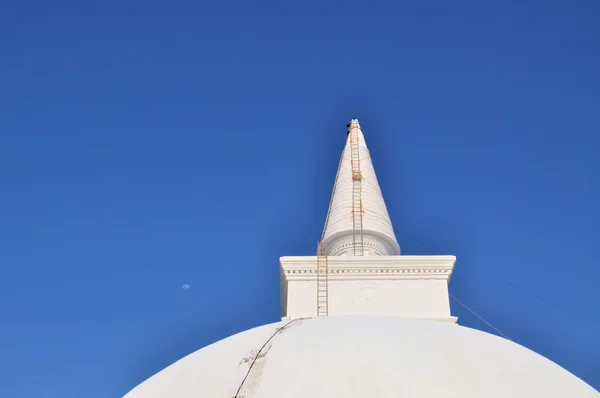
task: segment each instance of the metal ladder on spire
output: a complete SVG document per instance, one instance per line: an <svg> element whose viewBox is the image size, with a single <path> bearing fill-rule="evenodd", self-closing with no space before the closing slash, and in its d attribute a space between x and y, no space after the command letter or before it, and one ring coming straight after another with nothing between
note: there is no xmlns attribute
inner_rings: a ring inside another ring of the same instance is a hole
<svg viewBox="0 0 600 398"><path fill-rule="evenodd" d="M360 166L360 161L358 139L358 127L350 126L350 138L351 160L353 186L352 193L352 208L353 230L353 247L355 256L364 256L363 235L363 213L361 196L362 186L362 174Z"/></svg>
<svg viewBox="0 0 600 398"><path fill-rule="evenodd" d="M317 250L317 316L328 316L328 258L327 243L323 242L319 242Z"/></svg>

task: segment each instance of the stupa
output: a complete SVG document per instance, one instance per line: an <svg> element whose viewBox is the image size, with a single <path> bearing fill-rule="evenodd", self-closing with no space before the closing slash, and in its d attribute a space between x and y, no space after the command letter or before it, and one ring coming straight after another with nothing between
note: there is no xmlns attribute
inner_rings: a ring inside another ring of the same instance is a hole
<svg viewBox="0 0 600 398"><path fill-rule="evenodd" d="M315 256L281 257L281 321L242 332L194 352L151 377L126 394L125 398L381 398L495 398L600 398L600 393L565 369L529 349L503 338L459 325L450 312L448 285L456 259L452 256L408 256L401 253L358 119L348 123L347 138L338 170L324 230Z"/></svg>

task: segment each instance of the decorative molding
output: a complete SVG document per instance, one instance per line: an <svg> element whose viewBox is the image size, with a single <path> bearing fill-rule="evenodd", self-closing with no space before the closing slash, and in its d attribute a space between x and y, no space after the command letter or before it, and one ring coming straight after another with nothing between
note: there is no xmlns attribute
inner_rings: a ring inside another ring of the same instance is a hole
<svg viewBox="0 0 600 398"><path fill-rule="evenodd" d="M368 249L372 249L376 255L386 256L388 252L385 246L381 244L379 244L377 240L372 238L369 236L364 236L364 240L363 245L366 251L371 251ZM352 237L347 237L349 238L343 239L338 243L329 252L329 256L336 256L342 253L350 251L353 248Z"/></svg>
<svg viewBox="0 0 600 398"><path fill-rule="evenodd" d="M420 318L408 317L404 317L402 318L427 321L431 321L440 322L444 323L457 324L457 322L458 318L454 316L449 316L451 317L437 318ZM300 318L300 317L293 318L289 316L280 317L282 321L291 321L289 320Z"/></svg>
<svg viewBox="0 0 600 398"><path fill-rule="evenodd" d="M329 257L329 263L339 265L362 264L372 264L376 262L383 264L415 264L419 265L432 264L441 264L453 266L457 258L452 255L409 255L387 256L366 256L333 256ZM288 264L316 264L316 256L284 256L280 258L280 262Z"/></svg>
<svg viewBox="0 0 600 398"><path fill-rule="evenodd" d="M359 257L349 256L342 256L338 257L328 257L328 280L377 279L387 279L391 280L404 279L432 279L449 280L455 261L455 256L363 256ZM286 280L315 280L317 276L316 257L312 256L308 257L282 257L280 261L283 274Z"/></svg>
<svg viewBox="0 0 600 398"><path fill-rule="evenodd" d="M451 273L451 270L435 269L424 270L408 269L374 269L370 270L360 269L340 269L338 270L329 270L328 276L330 281L335 280L366 279L385 279L389 280L406 279L435 279L448 280ZM316 280L316 268L306 269L283 270L287 280Z"/></svg>

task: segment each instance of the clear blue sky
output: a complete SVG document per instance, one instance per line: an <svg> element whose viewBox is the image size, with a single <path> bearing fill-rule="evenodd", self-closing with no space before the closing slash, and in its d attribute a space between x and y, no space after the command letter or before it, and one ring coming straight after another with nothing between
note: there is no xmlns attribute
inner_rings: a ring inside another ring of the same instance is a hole
<svg viewBox="0 0 600 398"><path fill-rule="evenodd" d="M0 397L117 397L182 356L233 333L279 319L279 256L313 254L319 240L348 120L359 117L404 254L455 254L458 259L450 291L515 341L545 355L600 390L600 310L598 241L600 237L600 4L597 0L553 1L368 1L296 2L159 2L3 1L0 12ZM494 332L455 302L452 309L463 325ZM575 315L533 296L538 295L586 318Z"/></svg>

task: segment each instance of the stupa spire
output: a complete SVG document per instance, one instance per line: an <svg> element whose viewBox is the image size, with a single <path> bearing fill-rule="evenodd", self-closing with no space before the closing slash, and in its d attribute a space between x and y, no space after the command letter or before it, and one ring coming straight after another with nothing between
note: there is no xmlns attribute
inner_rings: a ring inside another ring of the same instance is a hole
<svg viewBox="0 0 600 398"><path fill-rule="evenodd" d="M327 249L328 255L332 256L351 255L357 256L368 255L400 255L400 248L395 236L393 227L379 186L370 155L364 136L357 118L348 123L347 138L338 169L331 200L321 241Z"/></svg>

